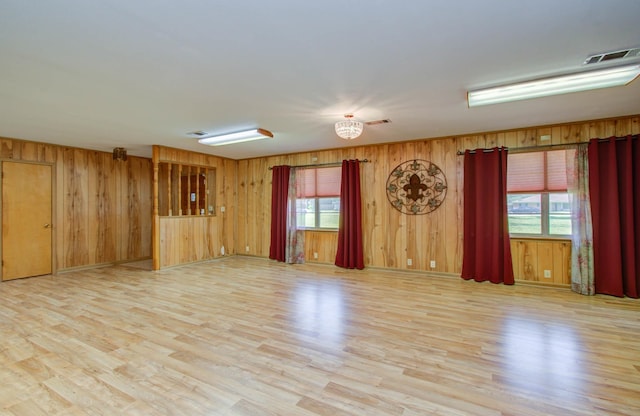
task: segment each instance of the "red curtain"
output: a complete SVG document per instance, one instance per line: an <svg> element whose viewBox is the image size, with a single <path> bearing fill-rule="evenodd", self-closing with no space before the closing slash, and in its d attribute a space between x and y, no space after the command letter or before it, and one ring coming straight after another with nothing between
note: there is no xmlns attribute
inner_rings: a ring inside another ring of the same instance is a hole
<svg viewBox="0 0 640 416"><path fill-rule="evenodd" d="M272 193L271 216L271 234L269 258L279 261L284 262L286 257L287 223L288 190L289 186L290 166L283 165L272 167Z"/></svg>
<svg viewBox="0 0 640 416"><path fill-rule="evenodd" d="M335 263L336 266L352 269L364 269L361 215L360 166L359 160L343 160L342 165L342 173L340 197L340 214L338 238L338 245Z"/></svg>
<svg viewBox="0 0 640 416"><path fill-rule="evenodd" d="M640 146L637 135L624 138L612 138L605 140L594 139L590 141L588 150L589 168L589 188L591 199L593 234L594 276L596 293L618 296L640 297Z"/></svg>
<svg viewBox="0 0 640 416"><path fill-rule="evenodd" d="M507 169L507 148L495 148L490 150L480 149L473 151L466 150L464 158L464 232L462 278L466 280L485 281L495 283L514 284L514 279L508 225L506 191Z"/></svg>

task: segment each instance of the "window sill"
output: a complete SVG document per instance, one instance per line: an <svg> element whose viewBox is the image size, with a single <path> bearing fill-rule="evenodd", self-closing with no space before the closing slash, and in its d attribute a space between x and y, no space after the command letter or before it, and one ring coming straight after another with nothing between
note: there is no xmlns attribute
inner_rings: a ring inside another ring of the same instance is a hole
<svg viewBox="0 0 640 416"><path fill-rule="evenodd" d="M532 240L555 241L571 241L572 236L547 236L537 235L515 234L510 234L510 240Z"/></svg>

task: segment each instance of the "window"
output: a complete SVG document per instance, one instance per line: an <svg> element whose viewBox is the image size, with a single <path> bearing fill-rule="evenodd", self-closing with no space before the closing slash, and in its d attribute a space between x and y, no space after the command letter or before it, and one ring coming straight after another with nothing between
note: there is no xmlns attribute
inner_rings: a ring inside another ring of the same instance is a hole
<svg viewBox="0 0 640 416"><path fill-rule="evenodd" d="M303 229L338 229L339 223L340 199L341 173L341 167L337 167L304 169L300 169L296 171L296 205L298 228Z"/></svg>
<svg viewBox="0 0 640 416"><path fill-rule="evenodd" d="M547 237L558 237L571 235L571 205L570 196L567 191L566 168L567 153L570 157L575 150L554 150L537 152L509 154L507 180L507 197L509 228L510 234Z"/></svg>

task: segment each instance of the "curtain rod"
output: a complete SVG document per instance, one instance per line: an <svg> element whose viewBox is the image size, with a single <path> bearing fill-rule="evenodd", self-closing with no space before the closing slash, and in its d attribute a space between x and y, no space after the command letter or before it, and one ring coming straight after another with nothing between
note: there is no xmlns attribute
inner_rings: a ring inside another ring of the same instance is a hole
<svg viewBox="0 0 640 416"><path fill-rule="evenodd" d="M508 147L504 146L498 149L506 149L515 152L531 150L538 149L543 150L556 147L564 147L577 145L582 144L588 144L589 140L585 142L577 142L557 144L553 144L537 146L533 146L521 147L510 149ZM638 135L626 135L628 136L616 137L615 140L623 140L628 137L637 138L640 136ZM611 138L599 138L598 141L609 141ZM486 153L491 152L495 149L481 149ZM465 154L465 151L457 151L458 156ZM475 150L471 150L470 153L475 153Z"/></svg>
<svg viewBox="0 0 640 416"><path fill-rule="evenodd" d="M499 148L499 150L510 150L513 154L514 150L516 152L530 150L538 149L543 150L555 147L563 147L575 145L582 143L589 143L587 142L573 142L575 143L554 144L538 146L534 146L520 147L511 149L505 146ZM489 149L482 149L483 153L493 152L494 148ZM460 156L465 154L465 151L457 151L457 155ZM477 153L475 149L470 151L471 154Z"/></svg>
<svg viewBox="0 0 640 416"><path fill-rule="evenodd" d="M343 162L332 162L328 163L312 164L289 166L292 168L298 168L319 167L340 166L341 166ZM359 160L359 162L366 163L371 162L367 159L362 159L364 160ZM271 166L267 169L272 170L273 166Z"/></svg>

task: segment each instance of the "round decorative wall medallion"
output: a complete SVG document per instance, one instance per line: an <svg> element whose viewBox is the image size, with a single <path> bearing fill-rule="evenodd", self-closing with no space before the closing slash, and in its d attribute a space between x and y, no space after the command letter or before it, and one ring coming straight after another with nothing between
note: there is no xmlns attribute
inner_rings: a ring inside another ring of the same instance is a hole
<svg viewBox="0 0 640 416"><path fill-rule="evenodd" d="M439 207L445 199L447 187L446 177L439 167L428 161L416 159L399 164L389 175L386 188L388 198L392 206L402 213L413 215L418 215L430 213Z"/></svg>

